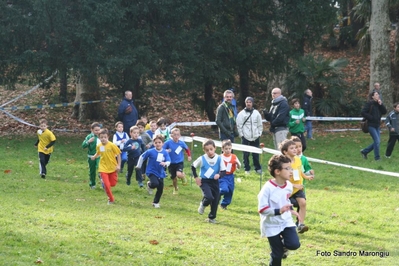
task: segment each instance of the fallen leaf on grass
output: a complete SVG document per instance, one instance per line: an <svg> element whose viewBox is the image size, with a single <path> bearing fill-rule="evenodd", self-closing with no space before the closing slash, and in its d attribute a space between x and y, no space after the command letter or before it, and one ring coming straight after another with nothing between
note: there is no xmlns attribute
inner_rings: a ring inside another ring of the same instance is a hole
<svg viewBox="0 0 399 266"><path fill-rule="evenodd" d="M352 220L351 222L350 220L350 223L355 224L358 222L356 220Z"/></svg>
<svg viewBox="0 0 399 266"><path fill-rule="evenodd" d="M76 201L85 201L85 199L81 198L77 198Z"/></svg>
<svg viewBox="0 0 399 266"><path fill-rule="evenodd" d="M46 200L44 199L39 199L40 202L44 202Z"/></svg>
<svg viewBox="0 0 399 266"><path fill-rule="evenodd" d="M334 213L330 216L334 218L335 217L340 217L335 213Z"/></svg>
<svg viewBox="0 0 399 266"><path fill-rule="evenodd" d="M156 240L150 240L149 243L153 245L157 245L160 243Z"/></svg>
<svg viewBox="0 0 399 266"><path fill-rule="evenodd" d="M40 264L44 262L39 258L35 261L36 264Z"/></svg>
<svg viewBox="0 0 399 266"><path fill-rule="evenodd" d="M161 216L155 216L154 218L160 219L164 218Z"/></svg>

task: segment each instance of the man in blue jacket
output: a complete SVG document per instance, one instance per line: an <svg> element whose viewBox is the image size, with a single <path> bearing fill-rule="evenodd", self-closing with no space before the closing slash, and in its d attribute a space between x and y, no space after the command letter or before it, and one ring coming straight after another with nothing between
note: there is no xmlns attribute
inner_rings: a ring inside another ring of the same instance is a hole
<svg viewBox="0 0 399 266"><path fill-rule="evenodd" d="M287 138L288 130L288 124L290 117L289 115L290 109L286 98L283 96L280 88L274 88L272 91L272 106L268 112L265 108L263 111L264 116L266 120L270 122L270 132L272 132L274 145L276 150L279 150L279 144Z"/></svg>
<svg viewBox="0 0 399 266"><path fill-rule="evenodd" d="M118 120L122 122L123 122L124 130L129 136L130 134L130 127L135 126L138 119L138 112L135 106L134 105L132 98L132 92L130 91L126 91L125 93L125 97L120 104L118 110Z"/></svg>

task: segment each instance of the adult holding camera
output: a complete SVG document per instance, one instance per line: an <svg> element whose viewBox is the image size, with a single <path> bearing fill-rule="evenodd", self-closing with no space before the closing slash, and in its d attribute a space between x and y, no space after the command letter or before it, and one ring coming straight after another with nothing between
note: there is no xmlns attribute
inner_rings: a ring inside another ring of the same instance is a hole
<svg viewBox="0 0 399 266"><path fill-rule="evenodd" d="M274 88L272 91L272 105L269 111L265 109L263 110L264 118L270 122L270 132L272 133L273 137L274 146L276 150L279 150L279 144L287 138L288 130L288 123L290 118L289 114L290 108L288 103L286 97L283 96L280 88Z"/></svg>
<svg viewBox="0 0 399 266"><path fill-rule="evenodd" d="M132 96L132 92L131 91L127 91L125 92L125 96L124 98L120 104L118 110L118 120L123 122L124 132L126 132L130 137L130 127L135 126L138 119L138 112L133 102Z"/></svg>

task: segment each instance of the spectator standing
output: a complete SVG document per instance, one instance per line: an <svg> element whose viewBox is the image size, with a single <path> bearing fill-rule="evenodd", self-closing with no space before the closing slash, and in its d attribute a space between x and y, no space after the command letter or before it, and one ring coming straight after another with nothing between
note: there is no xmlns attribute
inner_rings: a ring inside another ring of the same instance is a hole
<svg viewBox="0 0 399 266"><path fill-rule="evenodd" d="M234 115L236 118L238 114L237 107L237 102L234 96L236 95L234 95L232 100L231 103L232 107L233 105ZM233 92L234 94L235 92L235 88L229 88L229 90ZM223 100L222 102L224 102L224 97Z"/></svg>
<svg viewBox="0 0 399 266"><path fill-rule="evenodd" d="M268 112L265 108L263 111L265 119L270 122L270 131L273 136L274 147L277 151L279 148L279 144L287 138L288 130L289 115L290 109L286 97L283 96L280 88L274 88L272 91L272 106Z"/></svg>
<svg viewBox="0 0 399 266"><path fill-rule="evenodd" d="M368 121L368 125L369 133L373 139L373 143L368 146L360 151L361 154L364 159L367 159L367 154L374 150L374 158L376 161L380 160L380 128L381 116L387 112L386 108L379 97L378 92L372 91L369 95L369 100L364 106L360 114Z"/></svg>
<svg viewBox="0 0 399 266"><path fill-rule="evenodd" d="M377 92L379 95L381 101L383 100L382 98L382 94L381 90L380 83L374 83L374 87L373 92Z"/></svg>
<svg viewBox="0 0 399 266"><path fill-rule="evenodd" d="M312 97L312 92L310 89L306 89L308 90L305 90L303 100L303 109L305 112L305 117L312 116L313 116L312 102L313 96ZM308 139L310 139L314 140L312 133L312 120L306 120L305 125L305 129L307 136Z"/></svg>
<svg viewBox="0 0 399 266"><path fill-rule="evenodd" d="M386 118L385 123L388 128L389 132L389 137L388 144L386 150L385 157L389 159L391 155L395 145L396 141L399 141L399 102L397 102L393 104L394 110L390 112Z"/></svg>
<svg viewBox="0 0 399 266"><path fill-rule="evenodd" d="M125 96L124 98L120 104L118 110L118 120L123 122L124 130L127 134L130 134L130 127L135 126L138 119L138 112L133 102L132 96L132 92L131 91L127 91L125 92Z"/></svg>
<svg viewBox="0 0 399 266"><path fill-rule="evenodd" d="M247 97L245 100L246 107L238 114L237 119L237 128L239 136L242 144L251 146L259 148L260 138L262 134L263 128L262 118L259 112L253 107L254 103L254 99L251 97ZM250 165L249 158L250 152L243 151L243 158L245 173L248 174L250 173ZM256 172L261 174L261 166L259 160L259 154L255 153L252 153L253 163Z"/></svg>
<svg viewBox="0 0 399 266"><path fill-rule="evenodd" d="M232 100L234 97L234 93L230 90L226 90L224 93L224 100L218 107L216 111L216 123L219 129L219 136L220 140L229 139L234 144L234 139L238 134L236 127L236 118L234 114L234 108L232 104Z"/></svg>

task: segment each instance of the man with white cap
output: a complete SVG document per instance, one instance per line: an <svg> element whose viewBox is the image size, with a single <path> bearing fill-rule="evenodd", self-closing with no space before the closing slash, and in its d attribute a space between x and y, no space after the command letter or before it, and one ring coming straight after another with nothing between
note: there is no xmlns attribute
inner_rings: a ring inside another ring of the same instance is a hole
<svg viewBox="0 0 399 266"><path fill-rule="evenodd" d="M260 138L262 134L263 128L262 118L260 114L254 107L254 99L251 97L247 97L245 100L246 107L241 111L239 113L236 120L238 133L240 138L243 145L247 145L259 148ZM245 173L248 174L250 173L250 165L249 158L250 152L243 151L243 158ZM261 174L261 166L259 160L259 154L255 153L252 153L253 163L256 172Z"/></svg>

